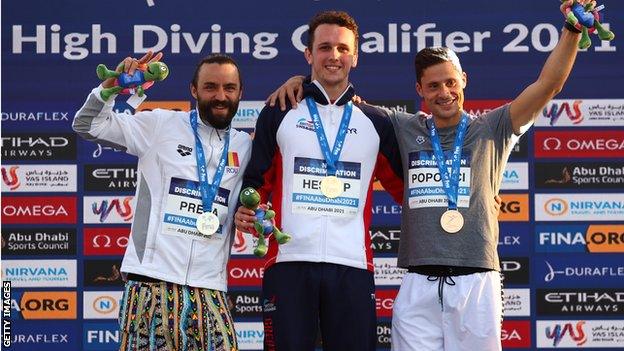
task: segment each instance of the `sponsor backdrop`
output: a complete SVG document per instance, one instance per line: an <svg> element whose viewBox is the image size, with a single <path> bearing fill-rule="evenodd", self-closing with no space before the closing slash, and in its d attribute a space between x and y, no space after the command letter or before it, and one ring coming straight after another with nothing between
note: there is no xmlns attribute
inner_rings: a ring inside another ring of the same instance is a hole
<svg viewBox="0 0 624 351"><path fill-rule="evenodd" d="M211 52L229 53L240 63L244 81L244 97L233 125L251 133L266 96L291 75L310 72L303 58L308 18L319 10L334 8L349 10L360 23L359 64L351 76L358 93L372 103L411 112L421 108L415 94L412 61L415 53L424 46L445 45L457 51L468 74L466 110L477 115L510 101L537 76L546 57L554 47L563 23L556 1L503 2L477 1L312 1L236 2L140 0L136 2L31 1L3 1L2 42L2 256L4 348L15 350L115 350L120 339L116 321L123 282L119 270L133 215L133 197L137 179L136 159L120 151L80 139L71 131L71 119L92 87L98 84L94 68L101 62L113 67L127 55L141 55L149 49L163 52L172 75L148 91L148 98L138 109L168 108L188 111L192 106L188 86L197 60ZM499 245L505 285L502 341L505 349L624 348L624 98L620 85L624 78L623 1L607 0L602 22L618 34L610 44L593 38L593 46L580 54L566 88L542 110L533 129L517 143L503 177ZM371 231L377 288L378 349L390 349L392 306L405 270L395 267L401 233L399 224L401 209L380 186L375 186ZM248 234L236 233L229 267L229 299L241 350L260 350L264 334L260 318L264 304L259 294L264 262L252 256L254 241ZM114 107L118 112L134 112L121 96Z"/></svg>

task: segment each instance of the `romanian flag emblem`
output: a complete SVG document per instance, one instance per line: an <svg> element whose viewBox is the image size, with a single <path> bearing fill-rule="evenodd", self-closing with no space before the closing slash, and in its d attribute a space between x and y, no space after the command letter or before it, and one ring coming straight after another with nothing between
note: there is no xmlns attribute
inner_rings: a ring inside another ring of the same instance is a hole
<svg viewBox="0 0 624 351"><path fill-rule="evenodd" d="M228 152L228 167L240 167L239 160L237 152Z"/></svg>

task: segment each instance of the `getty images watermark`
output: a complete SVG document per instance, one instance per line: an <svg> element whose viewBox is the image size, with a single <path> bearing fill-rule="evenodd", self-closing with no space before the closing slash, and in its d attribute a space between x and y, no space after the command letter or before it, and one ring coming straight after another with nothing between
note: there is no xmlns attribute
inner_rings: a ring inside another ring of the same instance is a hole
<svg viewBox="0 0 624 351"><path fill-rule="evenodd" d="M11 289L11 281L3 281L2 288L2 329L3 333L2 344L6 349L11 346Z"/></svg>

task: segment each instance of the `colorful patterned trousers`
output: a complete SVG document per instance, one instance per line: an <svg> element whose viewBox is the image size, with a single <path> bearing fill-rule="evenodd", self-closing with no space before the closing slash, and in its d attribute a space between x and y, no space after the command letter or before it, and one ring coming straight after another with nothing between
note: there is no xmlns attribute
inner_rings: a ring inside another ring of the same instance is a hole
<svg viewBox="0 0 624 351"><path fill-rule="evenodd" d="M145 282L127 281L121 304L119 321L121 330L120 350L215 351L237 351L237 343L232 318L227 303L226 294L221 291L192 287L165 282L149 283Z"/></svg>

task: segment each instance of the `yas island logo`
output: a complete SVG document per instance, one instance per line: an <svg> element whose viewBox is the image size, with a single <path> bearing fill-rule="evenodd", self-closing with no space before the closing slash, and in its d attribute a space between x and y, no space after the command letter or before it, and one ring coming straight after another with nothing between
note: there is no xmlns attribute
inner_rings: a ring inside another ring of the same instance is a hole
<svg viewBox="0 0 624 351"><path fill-rule="evenodd" d="M98 202L93 202L91 207L94 215L99 215L99 221L103 224L114 209L122 219L127 222L131 220L133 216L132 206L131 205L132 197L128 196L123 199L122 203L120 199L116 198L109 202L109 200L102 200Z"/></svg>
<svg viewBox="0 0 624 351"><path fill-rule="evenodd" d="M554 328L546 327L546 337L553 340L553 347L559 346L559 344L566 335L566 334L575 342L578 347L586 343L587 339L583 327L586 321L578 321L575 327L573 327L572 323L566 323L562 326L561 324L556 324Z"/></svg>
<svg viewBox="0 0 624 351"><path fill-rule="evenodd" d="M17 174L17 170L20 166L11 166L8 170L8 172L6 167L2 167L1 170L3 182L8 186L10 190L14 190L18 188L21 184L19 178Z"/></svg>
<svg viewBox="0 0 624 351"><path fill-rule="evenodd" d="M312 120L307 120L305 117L298 119L296 127L299 128L310 131L315 131L314 124Z"/></svg>
<svg viewBox="0 0 624 351"><path fill-rule="evenodd" d="M566 200L559 198L554 198L547 201L544 205L544 209L547 214L554 216L560 216L565 214L568 212L569 208L568 202Z"/></svg>
<svg viewBox="0 0 624 351"><path fill-rule="evenodd" d="M550 124L551 126L555 125L564 111L572 123L573 124L578 124L583 121L583 116L581 110L581 100L575 100L571 105L569 102L557 103L552 103L548 106L544 107L543 112L544 117L550 119Z"/></svg>

